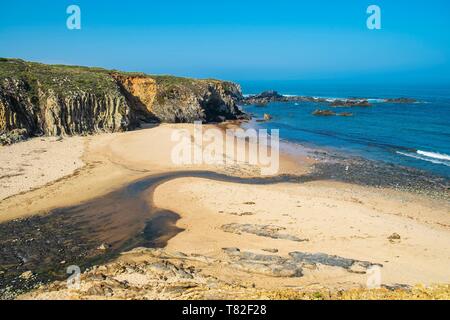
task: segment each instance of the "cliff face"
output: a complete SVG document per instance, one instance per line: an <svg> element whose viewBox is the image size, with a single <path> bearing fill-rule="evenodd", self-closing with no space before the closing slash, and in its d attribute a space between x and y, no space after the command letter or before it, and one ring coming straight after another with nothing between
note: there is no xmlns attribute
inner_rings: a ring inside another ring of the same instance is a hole
<svg viewBox="0 0 450 320"><path fill-rule="evenodd" d="M236 105L236 101L240 100L242 96L239 86L233 83L215 80L198 80L165 76L148 76L126 75L114 74L113 76L117 81L122 90L133 106L133 109L138 110L148 117L156 119L163 122L175 123L184 122L192 122L198 120L207 121L223 121L227 119L235 119L240 113Z"/></svg>
<svg viewBox="0 0 450 320"><path fill-rule="evenodd" d="M131 130L139 126L143 122L192 122L197 120L208 122L235 119L242 114L235 104L242 96L239 86L233 83L214 80L198 80L165 76L150 76L142 74L132 74L93 68L62 66L52 66L25 62L20 60L0 59L0 142L11 143L28 136L51 135L68 135Z"/></svg>

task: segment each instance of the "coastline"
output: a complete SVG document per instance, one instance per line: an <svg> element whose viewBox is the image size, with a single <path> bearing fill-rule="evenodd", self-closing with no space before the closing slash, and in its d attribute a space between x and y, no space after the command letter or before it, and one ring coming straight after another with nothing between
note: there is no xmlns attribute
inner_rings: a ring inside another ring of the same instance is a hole
<svg viewBox="0 0 450 320"><path fill-rule="evenodd" d="M360 156L348 155L342 150L338 151L321 147L310 146L303 148L309 151L300 153L313 159L315 164L313 173L317 176L341 182L384 189L391 189L414 193L434 198L450 201L450 180L445 177L422 170L381 161L367 159ZM288 141L284 144L292 144L295 145L289 149L294 150L302 145ZM295 151L288 153L295 156Z"/></svg>
<svg viewBox="0 0 450 320"><path fill-rule="evenodd" d="M384 189L391 189L414 193L447 201L450 201L450 180L445 177L426 171L414 168L377 160L368 159L361 156L348 153L346 150L339 150L316 145L310 143L293 141L280 138L280 152L286 157L292 160L297 158L296 164L308 168L310 173L325 180L330 180ZM242 125L243 129L261 129L256 122L251 121Z"/></svg>
<svg viewBox="0 0 450 320"><path fill-rule="evenodd" d="M450 277L446 268L450 255L447 248L450 226L447 203L441 199L383 187L364 186L346 181L334 181L328 170L321 175L311 171L311 165L319 166L324 159L287 155L282 156L280 174L285 177L271 184L256 185L213 179L207 175L195 177L190 171L214 172L224 177L237 175L241 179L253 179L258 173L258 168L244 163L228 168L210 166L180 167L171 165L168 159L170 148L170 131L174 128L190 128L186 125L162 125L157 127L119 134L109 134L87 137L83 159L85 166L73 175L49 185L7 199L0 204L0 222L27 226L19 218L34 219L36 213L43 213L41 222L47 217L64 217L65 209L80 206L96 208L97 200L107 201L110 195L127 189L150 177L168 173L175 174L174 178L163 181L150 191L145 189L139 198L161 210L154 217L163 217L153 223L170 231L168 236L156 233L162 240L165 254L149 249L136 249L132 255L122 255L114 248L107 252L98 252L97 247L110 238L95 239L90 248L94 254L93 265L100 265L85 274L97 274L104 263L120 264L131 256L137 261L146 260L148 264L182 260L202 270L192 276L195 281L200 276L213 278L216 286L234 288L240 283L249 297L257 298L259 292L273 292L290 288L297 293L316 289L333 291L364 287L367 280L366 270L349 271L342 267L291 261L289 257L292 252L324 253L358 261L383 264L383 284L387 286L401 285L412 286L418 283L433 284L447 284ZM51 284L27 295L22 298L101 298L101 294L94 294L90 288L98 286L86 278L86 286L93 285L84 291L76 292L64 289L64 282ZM148 224L149 216L138 215L132 226L121 231L122 235L139 234L145 228L155 234L155 228ZM276 276L277 272L288 272L294 263L304 276ZM111 298L122 298L126 288L109 285L113 293ZM135 263L136 270L123 274L125 278L135 277L141 265ZM238 225L252 225L254 233L242 232ZM387 239L392 233L399 233L402 239L392 242ZM63 275L69 261L58 260ZM268 225L275 226L280 229L261 230L257 228ZM140 285L150 290L152 285L142 280ZM303 239L309 241L291 241L286 235ZM106 256L101 264L95 261L96 256ZM274 259L270 265L257 259ZM223 226L234 224L234 229L223 230ZM240 248L233 253L222 248ZM36 237L34 241L47 240L44 234L42 238ZM115 279L118 275L108 274L107 266L107 275ZM203 282L196 287L207 288ZM169 253L175 254L175 258L168 258ZM75 239L80 236L74 228ZM156 272L149 270L149 277ZM119 218L116 223L124 224ZM185 266L178 269L187 271Z"/></svg>
<svg viewBox="0 0 450 320"><path fill-rule="evenodd" d="M418 180L413 176L428 175L427 180L434 176L443 177L449 181L450 175L449 151L447 143L448 128L442 120L448 111L448 96L443 90L439 96L425 90L421 94L413 90L403 93L404 98L394 98L359 106L357 98L350 98L347 103L336 105L331 100L323 98L306 97L295 95L286 96L274 91L268 91L244 100L244 110L258 119L249 123L260 128L278 128L284 132L283 136L302 145L311 146L312 149L323 149L333 157L335 153L338 157L349 158L349 154L353 158L369 159L373 162L392 164L402 171L409 171L409 180ZM388 88L379 88L375 90L380 97ZM364 90L358 96L370 97L370 92ZM261 120L267 115L271 121ZM322 89L324 94L332 89ZM424 184L415 189L424 189ZM364 103L372 100L365 98ZM354 97L351 92L347 97ZM284 87L280 83L277 87ZM296 99L303 100L297 103Z"/></svg>

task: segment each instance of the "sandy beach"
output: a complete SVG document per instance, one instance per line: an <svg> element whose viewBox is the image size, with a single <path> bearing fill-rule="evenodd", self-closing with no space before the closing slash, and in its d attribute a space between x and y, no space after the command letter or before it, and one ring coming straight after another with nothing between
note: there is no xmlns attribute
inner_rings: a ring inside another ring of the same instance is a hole
<svg viewBox="0 0 450 320"><path fill-rule="evenodd" d="M0 147L0 179L2 188L0 190L0 201L8 197L38 188L74 173L84 165L81 157L84 151L84 140L80 137L74 137L63 139L53 137L51 138L39 138L6 147Z"/></svg>
<svg viewBox="0 0 450 320"><path fill-rule="evenodd" d="M90 299L165 298L169 299L240 298L309 298L308 294L326 291L329 298L352 298L352 290L364 290L377 281L382 288L373 290L373 297L392 297L394 289L405 289L398 295L427 296L425 288L418 295L415 286L423 285L447 296L450 279L450 206L448 201L404 191L347 183L314 177L311 172L316 160L306 155L281 155L279 177L260 177L261 168L243 161L230 166L212 165L175 165L171 159L174 142L170 139L174 129L192 130L192 125L162 125L131 132L62 139L37 139L1 148L2 169L0 215L1 226L13 225L30 239L19 239L10 251L23 252L23 243L27 240L36 243L29 248L39 248L55 224L67 230L55 241L74 254L56 254L47 263L64 275L66 267L82 260L91 261L82 277L82 286L77 289L68 289L63 276L22 295L21 299ZM29 258L16 270L24 289L46 281L31 266L42 253L28 252ZM12 252L0 268L5 282L5 265L15 260ZM89 235L80 228L81 221L91 227ZM73 255L80 252L85 254L82 259ZM67 244L78 245L72 252ZM153 248L142 248L146 244L153 244ZM100 256L104 256L100 263L94 262ZM7 244L6 234L0 243Z"/></svg>

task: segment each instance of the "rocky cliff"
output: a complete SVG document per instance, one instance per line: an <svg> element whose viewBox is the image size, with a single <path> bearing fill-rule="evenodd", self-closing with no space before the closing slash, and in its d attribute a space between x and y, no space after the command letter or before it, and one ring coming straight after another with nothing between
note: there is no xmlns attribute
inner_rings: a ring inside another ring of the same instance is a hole
<svg viewBox="0 0 450 320"><path fill-rule="evenodd" d="M118 72L95 68L37 64L14 59L0 59L0 142L11 143L26 137L44 135L68 135L131 130L137 127L143 122L168 122L172 123L200 121L211 122L235 119L242 115L235 102L243 98L239 86L233 83L215 80L198 80L168 76L153 76L142 74Z"/></svg>

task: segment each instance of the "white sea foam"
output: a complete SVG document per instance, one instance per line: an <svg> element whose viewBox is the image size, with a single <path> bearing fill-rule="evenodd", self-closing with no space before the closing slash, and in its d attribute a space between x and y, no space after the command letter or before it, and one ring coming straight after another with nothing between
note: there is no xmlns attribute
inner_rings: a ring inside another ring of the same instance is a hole
<svg viewBox="0 0 450 320"><path fill-rule="evenodd" d="M446 155L437 154L435 153L425 152L427 154L437 155L446 157L448 158L439 158L423 155L424 152L420 150L415 153L416 154L397 151L396 153L405 156L413 158L420 160L426 161L431 163L444 165L450 167L450 157Z"/></svg>
<svg viewBox="0 0 450 320"><path fill-rule="evenodd" d="M386 99L368 99L368 102L373 103L382 103L386 102Z"/></svg>
<svg viewBox="0 0 450 320"><path fill-rule="evenodd" d="M421 151L423 150L418 150L417 153L424 156L436 159L450 161L450 156L445 154L431 152Z"/></svg>

